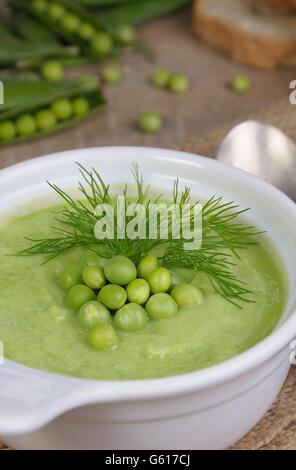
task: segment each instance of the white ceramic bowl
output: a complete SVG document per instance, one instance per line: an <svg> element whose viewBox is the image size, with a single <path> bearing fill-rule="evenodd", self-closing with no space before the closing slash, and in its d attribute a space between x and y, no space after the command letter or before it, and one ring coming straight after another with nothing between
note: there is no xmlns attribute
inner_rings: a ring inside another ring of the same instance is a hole
<svg viewBox="0 0 296 470"><path fill-rule="evenodd" d="M15 211L14 206L30 198L50 193L45 179L67 188L75 186L78 177L74 162L78 161L88 167L95 166L107 182L132 181L130 167L133 162L137 162L148 183L165 188L171 188L173 179L177 176L192 188L193 193L204 198L214 195L223 195L227 201L234 200L245 207L253 207L248 217L259 229L268 230L268 236L282 259L287 275L288 298L282 321L269 337L248 351L226 362L204 370L170 378L119 382L95 381L65 377L31 369L7 360L0 367L0 435L7 444L17 449L225 449L250 430L264 415L281 389L290 367L290 343L296 335L296 205L278 190L256 178L236 169L199 156L169 150L144 148L118 148L114 147L77 150L47 156L10 167L0 172L0 211L6 210Z"/></svg>

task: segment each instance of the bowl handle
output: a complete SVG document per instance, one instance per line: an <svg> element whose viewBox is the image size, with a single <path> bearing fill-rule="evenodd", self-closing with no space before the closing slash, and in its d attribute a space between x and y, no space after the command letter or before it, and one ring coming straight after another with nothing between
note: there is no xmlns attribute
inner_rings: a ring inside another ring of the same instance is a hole
<svg viewBox="0 0 296 470"><path fill-rule="evenodd" d="M100 402L108 398L111 391L114 387L111 382L102 382L66 377L42 372L19 365L5 359L5 364L0 365L0 436L24 434L36 431L47 424L60 415L75 408L92 403Z"/></svg>

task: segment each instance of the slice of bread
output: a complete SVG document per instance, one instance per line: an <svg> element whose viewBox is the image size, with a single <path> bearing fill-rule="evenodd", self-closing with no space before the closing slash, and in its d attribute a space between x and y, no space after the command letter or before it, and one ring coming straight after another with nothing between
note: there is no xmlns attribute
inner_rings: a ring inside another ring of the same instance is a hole
<svg viewBox="0 0 296 470"><path fill-rule="evenodd" d="M279 10L283 12L287 12L296 8L296 0L250 0L256 7L260 5L269 7L273 9Z"/></svg>
<svg viewBox="0 0 296 470"><path fill-rule="evenodd" d="M195 0L194 13L194 26L198 36L214 46L229 52L234 60L254 66L265 68L273 68L279 63L284 62L296 54L296 15L287 15L278 13L277 15L266 15L255 10L249 0Z"/></svg>

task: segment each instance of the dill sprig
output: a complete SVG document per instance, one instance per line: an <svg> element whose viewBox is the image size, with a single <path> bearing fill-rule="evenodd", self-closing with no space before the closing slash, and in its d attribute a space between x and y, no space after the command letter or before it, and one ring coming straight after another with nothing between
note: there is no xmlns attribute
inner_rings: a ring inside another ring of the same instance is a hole
<svg viewBox="0 0 296 470"><path fill-rule="evenodd" d="M215 291L230 302L240 308L240 302L251 302L250 296L252 293L243 281L233 273L234 259L240 260L238 250L256 242L254 236L260 234L254 228L237 221L240 216L250 209L240 210L238 205L232 203L223 203L222 197L213 197L204 204L202 210L202 243L199 249L187 251L184 247L184 242L189 243L181 234L178 240L173 235L173 218L168 219L168 235L166 239L161 239L117 237L117 224L123 214L117 214L117 207L113 202L110 192L110 186L106 186L96 169L88 170L78 163L79 171L83 181L79 183L79 188L82 198L77 200L72 197L56 185L48 182L49 186L63 199L64 205L61 210L54 212L57 226L51 227L56 237L41 239L25 238L32 242L31 246L17 253L18 256L44 255L44 263L75 247L87 247L102 256L107 258L120 254L128 257L137 263L146 255L152 251L161 249L161 263L167 267L186 268L205 273L208 277ZM143 221L145 231L149 234L149 219L152 213L154 205L161 202L162 194L151 200L149 196L149 188L144 188L143 177L139 174L138 167L134 165L133 174L137 189L136 201L131 202L127 194L127 185L122 192L126 209L131 204L140 204L145 206ZM96 207L102 204L112 204L114 209L114 238L97 239L94 232L94 228L100 217L95 214ZM179 207L182 214L182 206L190 203L192 208L199 203L191 204L190 188L186 187L180 192L178 179L173 186L172 202ZM161 216L157 220L157 230L161 229ZM133 218L124 214L126 225ZM193 210L190 214L190 223L194 222Z"/></svg>

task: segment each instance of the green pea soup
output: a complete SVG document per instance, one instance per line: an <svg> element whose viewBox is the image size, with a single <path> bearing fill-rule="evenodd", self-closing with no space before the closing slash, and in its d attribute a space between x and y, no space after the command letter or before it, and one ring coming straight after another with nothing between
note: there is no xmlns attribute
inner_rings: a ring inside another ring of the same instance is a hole
<svg viewBox="0 0 296 470"><path fill-rule="evenodd" d="M93 349L88 340L89 333L80 327L77 314L67 305L67 296L59 283L59 277L64 270L72 266L84 267L82 259L87 250L76 248L43 265L42 256L22 257L6 256L29 246L24 237L36 239L53 236L51 226L55 225L53 210L56 206L36 211L9 220L0 226L0 339L4 345L5 357L23 365L49 372L90 379L109 380L152 379L188 373L218 364L247 350L268 336L280 321L285 302L285 292L281 269L273 256L261 244L248 246L239 252L241 259L232 269L253 293L254 303L243 303L240 310L216 293L204 273L197 273L191 282L202 290L204 298L200 306L181 308L176 316L155 321L151 320L143 330L132 332L117 330L119 341L117 348L102 352ZM178 270L187 278L193 277L188 270Z"/></svg>

